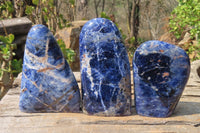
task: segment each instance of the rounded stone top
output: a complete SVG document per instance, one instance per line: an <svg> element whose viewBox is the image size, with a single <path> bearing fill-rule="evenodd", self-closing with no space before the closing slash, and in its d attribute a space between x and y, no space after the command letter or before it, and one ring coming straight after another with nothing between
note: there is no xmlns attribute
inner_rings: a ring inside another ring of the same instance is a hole
<svg viewBox="0 0 200 133"><path fill-rule="evenodd" d="M44 25L40 24L36 25L34 25L30 30L28 34L28 38L32 38L33 39L37 38L39 40L46 40L48 36L52 35L52 34L48 28Z"/></svg>
<svg viewBox="0 0 200 133"><path fill-rule="evenodd" d="M136 51L135 54L139 54L138 53L145 55L151 53L157 53L157 52L161 53L165 55L171 56L171 57L179 54L183 54L184 56L188 57L187 53L181 48L175 45L171 44L170 44L166 42L155 40L149 40L151 41L147 41L141 44Z"/></svg>
<svg viewBox="0 0 200 133"><path fill-rule="evenodd" d="M52 44L56 41L53 36L52 32L45 26L40 24L36 25L34 25L30 30L28 34L26 42L26 46L30 53L34 54L38 56L45 56L45 54L46 46L50 46L49 47L51 46L46 44Z"/></svg>
<svg viewBox="0 0 200 133"><path fill-rule="evenodd" d="M80 34L80 38L81 42L83 40L87 41L89 40L93 42L104 40L109 40L121 41L121 36L120 32L115 24L111 21L107 19L103 18L96 18L89 21L84 25ZM106 39L105 38L106 36Z"/></svg>

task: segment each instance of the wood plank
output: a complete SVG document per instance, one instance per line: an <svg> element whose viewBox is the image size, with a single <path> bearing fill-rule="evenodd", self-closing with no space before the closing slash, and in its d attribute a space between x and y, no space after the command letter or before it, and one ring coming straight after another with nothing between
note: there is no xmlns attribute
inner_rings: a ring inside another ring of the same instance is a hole
<svg viewBox="0 0 200 133"><path fill-rule="evenodd" d="M11 33L15 35L21 35L19 34L25 35L27 34L29 30L32 26L32 22L26 17L22 17L18 18L14 18L10 19L2 20L3 24L3 26L1 22L0 24L0 35L5 35L5 33L3 27L4 25L9 35Z"/></svg>
<svg viewBox="0 0 200 133"><path fill-rule="evenodd" d="M49 133L83 133L125 133L146 132L150 133L161 132L174 132L183 132L200 133L200 97L199 99L200 91L200 83L193 85L190 84L194 82L189 82L174 113L171 117L167 118L155 118L145 117L137 115L134 107L133 107L131 116L121 117L102 117L90 116L80 113L26 113L20 112L18 107L19 99L19 94L20 90L15 88L10 90L8 94L0 102L0 132L5 133L21 132L38 133L48 132Z"/></svg>

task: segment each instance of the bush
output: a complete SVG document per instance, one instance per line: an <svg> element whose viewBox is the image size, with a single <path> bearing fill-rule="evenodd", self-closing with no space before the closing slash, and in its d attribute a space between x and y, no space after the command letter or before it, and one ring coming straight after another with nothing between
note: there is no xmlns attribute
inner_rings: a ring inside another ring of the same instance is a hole
<svg viewBox="0 0 200 133"><path fill-rule="evenodd" d="M12 66L13 56L16 54L13 51L14 48L16 48L16 46L17 45L13 44L14 39L14 35L12 34L11 34L4 36L0 36L0 42L2 42L2 44L0 46L0 90L0 99L4 96L9 89L10 88L12 87L13 79L14 81L13 75L13 71ZM16 59L15 62L15 63L18 67L22 67L21 66Z"/></svg>
<svg viewBox="0 0 200 133"><path fill-rule="evenodd" d="M196 41L197 39L200 43L200 0L178 0L179 4L172 12L169 25L170 25L171 31L177 38L178 39L180 38L185 31L189 31L192 39L196 38Z"/></svg>
<svg viewBox="0 0 200 133"><path fill-rule="evenodd" d="M70 65L74 60L75 62L75 54L74 50L70 49L71 48L66 48L65 44L63 40L59 39L58 41L57 39L58 45L59 45L64 57L68 62Z"/></svg>
<svg viewBox="0 0 200 133"><path fill-rule="evenodd" d="M169 25L171 29L170 32L171 32L175 35L177 39L182 39L185 33L189 31L191 40L195 40L199 43L197 44L193 43L192 41L187 43L182 46L183 49L185 49L191 60L192 61L199 59L200 59L200 0L178 0L179 4L176 8L172 11Z"/></svg>

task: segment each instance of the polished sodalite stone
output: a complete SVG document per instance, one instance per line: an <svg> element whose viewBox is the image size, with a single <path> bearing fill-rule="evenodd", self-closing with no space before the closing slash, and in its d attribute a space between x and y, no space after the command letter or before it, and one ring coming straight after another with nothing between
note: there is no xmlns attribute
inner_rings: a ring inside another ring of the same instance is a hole
<svg viewBox="0 0 200 133"><path fill-rule="evenodd" d="M87 114L93 115L108 116L113 116L130 115L131 99L130 69L130 66L126 49L122 43L121 35L118 29L112 21L102 18L97 18L89 21L84 25L80 34L80 50L81 72L82 93L83 103L83 112Z"/></svg>
<svg viewBox="0 0 200 133"><path fill-rule="evenodd" d="M136 110L139 115L155 117L166 117L170 116L173 112L181 96L188 79L190 71L190 62L188 56L185 51L177 46L163 42L159 41L147 41L139 46L135 53L133 60L134 78L135 102Z"/></svg>
<svg viewBox="0 0 200 133"><path fill-rule="evenodd" d="M68 64L64 58L60 49L57 43L52 34L46 26L40 25L36 25L31 28L28 34L26 42L25 51L24 55L22 77L21 88L20 101L19 106L21 111L26 112L80 112L80 94L78 86L74 76Z"/></svg>

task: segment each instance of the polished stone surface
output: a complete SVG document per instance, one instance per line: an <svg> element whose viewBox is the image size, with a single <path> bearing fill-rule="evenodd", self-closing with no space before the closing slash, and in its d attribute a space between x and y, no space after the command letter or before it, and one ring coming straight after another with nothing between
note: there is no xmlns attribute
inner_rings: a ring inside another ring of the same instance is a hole
<svg viewBox="0 0 200 133"><path fill-rule="evenodd" d="M81 72L81 76L83 104L83 112L91 115L112 116L130 115L131 99L131 94L130 71L130 66L126 49L122 42L121 35L114 23L109 20L102 18L98 18L90 20L86 23L82 29L80 36L80 50Z"/></svg>
<svg viewBox="0 0 200 133"><path fill-rule="evenodd" d="M25 51L24 56L22 76L21 87L20 101L19 106L21 111L26 112L80 112L80 94L78 86L74 76L66 60L65 60L59 47L51 32L50 32L48 28L42 25L35 25L30 30L27 37Z"/></svg>
<svg viewBox="0 0 200 133"><path fill-rule="evenodd" d="M173 113L176 106L181 96L188 79L190 71L190 62L188 56L184 50L174 45L159 41L147 41L139 46L135 53L133 60L134 78L135 100L136 111L140 115L155 117L168 117Z"/></svg>

